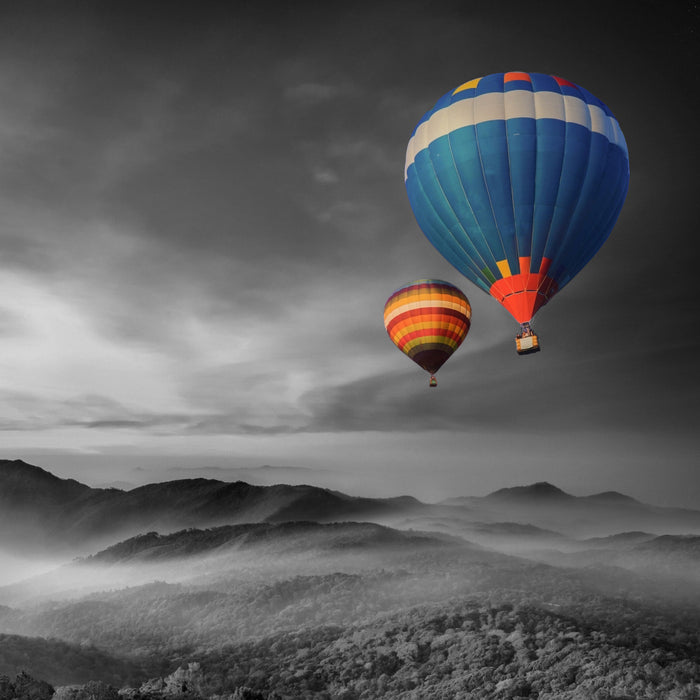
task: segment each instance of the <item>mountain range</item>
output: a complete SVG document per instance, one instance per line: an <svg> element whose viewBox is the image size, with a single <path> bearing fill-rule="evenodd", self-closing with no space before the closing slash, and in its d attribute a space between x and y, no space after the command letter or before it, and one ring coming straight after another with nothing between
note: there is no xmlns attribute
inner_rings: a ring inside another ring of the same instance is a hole
<svg viewBox="0 0 700 700"><path fill-rule="evenodd" d="M622 532L643 531L655 535L700 534L700 511L652 506L614 491L582 497L573 496L546 482L502 489L483 497L466 496L429 505L409 495L390 498L359 497L309 485L284 485L263 486L198 478L148 484L127 491L114 488L94 488L71 479L62 479L41 468L19 460L0 460L0 547L10 551L86 554L140 534L154 531L165 534L189 528L210 528L247 523L369 521L380 524L457 535L489 547L508 540L514 547L553 546L565 547L582 538L611 535Z"/></svg>
<svg viewBox="0 0 700 700"><path fill-rule="evenodd" d="M534 484L501 489L483 497L458 497L445 500L440 505L458 506L472 513L479 513L484 521L505 520L531 524L575 538L586 538L642 530L657 534L678 534L700 533L700 511L682 508L661 507L644 503L622 493L610 491L584 496L574 496L547 482L539 482Z"/></svg>
<svg viewBox="0 0 700 700"><path fill-rule="evenodd" d="M688 698L686 685L700 676L700 611L697 593L700 582L700 511L654 507L614 491L578 497L545 482L427 504L409 496L379 499L358 497L309 485L255 486L242 481L194 478L148 484L133 489L93 488L15 459L0 463L0 556L7 549L48 566L30 578L17 576L0 588L0 676L25 672L55 684L101 680L121 686L121 697L136 700L168 700L163 689L175 678L176 698L369 697L455 697L466 688L479 697L597 697L604 688L621 697ZM58 700L120 697L113 686L105 696L92 685L56 691ZM198 693L185 695L182 680L200 683ZM17 692L0 679L0 693Z"/></svg>
<svg viewBox="0 0 700 700"><path fill-rule="evenodd" d="M0 544L9 549L72 550L88 551L148 531L170 532L191 527L211 527L237 523L309 520L322 522L355 519L365 520L407 512L424 505L412 497L378 499L355 497L338 492L307 485L258 486L239 481L230 483L212 479L185 479L145 485L126 491L114 488L93 488L70 479L62 479L38 467L19 460L2 460L0 464Z"/></svg>

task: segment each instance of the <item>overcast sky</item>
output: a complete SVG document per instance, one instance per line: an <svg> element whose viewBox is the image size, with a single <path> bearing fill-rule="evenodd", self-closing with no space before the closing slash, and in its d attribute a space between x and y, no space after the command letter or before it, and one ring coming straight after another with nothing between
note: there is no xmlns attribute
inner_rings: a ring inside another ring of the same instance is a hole
<svg viewBox="0 0 700 700"><path fill-rule="evenodd" d="M171 479L204 467L242 468L264 464L313 467L298 478L369 495L409 493L431 500L546 479L577 495L615 489L653 503L700 506L700 452L698 448L697 176L698 38L696 3L586 3L562 13L563 3L456 2L256 3L0 2L0 456L28 461L91 484ZM416 122L445 92L475 77L511 69L558 74L588 89L611 107L628 141L631 166L630 192L612 236L593 260L534 320L544 351L521 358L514 351L515 322L503 308L452 269L423 237L412 215L402 179L406 144ZM384 301L397 287L423 277L443 278L464 289L473 305L472 331L440 373L438 389L428 390L426 374L393 347L381 323Z"/></svg>

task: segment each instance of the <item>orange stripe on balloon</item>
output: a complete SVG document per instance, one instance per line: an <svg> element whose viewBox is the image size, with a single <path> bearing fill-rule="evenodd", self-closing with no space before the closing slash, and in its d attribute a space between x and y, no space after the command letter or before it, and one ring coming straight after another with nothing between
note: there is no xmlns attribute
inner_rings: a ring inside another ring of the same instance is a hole
<svg viewBox="0 0 700 700"><path fill-rule="evenodd" d="M509 72L504 74L504 83L519 80L523 80L531 82L531 79L529 74L525 72Z"/></svg>
<svg viewBox="0 0 700 700"><path fill-rule="evenodd" d="M433 310L429 309L408 309L403 311L399 309L389 314L385 318L385 326L390 333L394 328L405 325L407 323L413 323L420 319L440 319L444 322L465 324L470 322L470 314L466 313L464 309L455 309L440 307Z"/></svg>
<svg viewBox="0 0 700 700"><path fill-rule="evenodd" d="M446 329L436 328L431 328L421 329L408 332L402 337L397 340L405 344L414 339L427 336L433 337L448 338L452 340L462 340L467 333L461 333L454 331L449 331Z"/></svg>
<svg viewBox="0 0 700 700"><path fill-rule="evenodd" d="M399 328L394 329L390 334L393 337L399 339L408 334L414 334L419 333L426 334L443 333L447 335L464 336L468 332L469 324L455 324L444 321L440 319L422 319L418 322L406 324Z"/></svg>

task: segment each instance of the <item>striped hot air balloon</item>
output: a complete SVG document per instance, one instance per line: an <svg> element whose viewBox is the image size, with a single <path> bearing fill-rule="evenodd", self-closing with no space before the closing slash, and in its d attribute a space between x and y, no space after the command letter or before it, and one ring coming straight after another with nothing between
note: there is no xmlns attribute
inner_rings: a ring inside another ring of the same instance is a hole
<svg viewBox="0 0 700 700"><path fill-rule="evenodd" d="M627 145L616 119L606 105L582 87L558 77L536 73L513 72L494 74L467 82L443 96L419 122L408 143L405 170L407 194L419 226L436 249L468 279L503 305L528 334L532 317L584 267L608 237L620 213L629 185L629 163Z"/></svg>
<svg viewBox="0 0 700 700"><path fill-rule="evenodd" d="M384 324L389 336L396 346L418 365L431 374L430 387L438 386L434 375L460 345L469 331L471 319L471 306L463 292L453 285L442 280L425 279L418 280L395 291L384 304Z"/></svg>

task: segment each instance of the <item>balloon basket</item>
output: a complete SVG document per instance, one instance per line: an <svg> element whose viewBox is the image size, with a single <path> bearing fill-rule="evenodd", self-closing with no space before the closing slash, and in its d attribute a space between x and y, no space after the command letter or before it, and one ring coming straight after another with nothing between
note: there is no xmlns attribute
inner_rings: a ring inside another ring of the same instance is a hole
<svg viewBox="0 0 700 700"><path fill-rule="evenodd" d="M437 387L437 380L435 376L431 376L430 380L429 381L429 386L430 388L434 388Z"/></svg>
<svg viewBox="0 0 700 700"><path fill-rule="evenodd" d="M516 336L516 350L519 355L525 355L535 353L541 350L538 336L531 332L528 335L520 334Z"/></svg>

